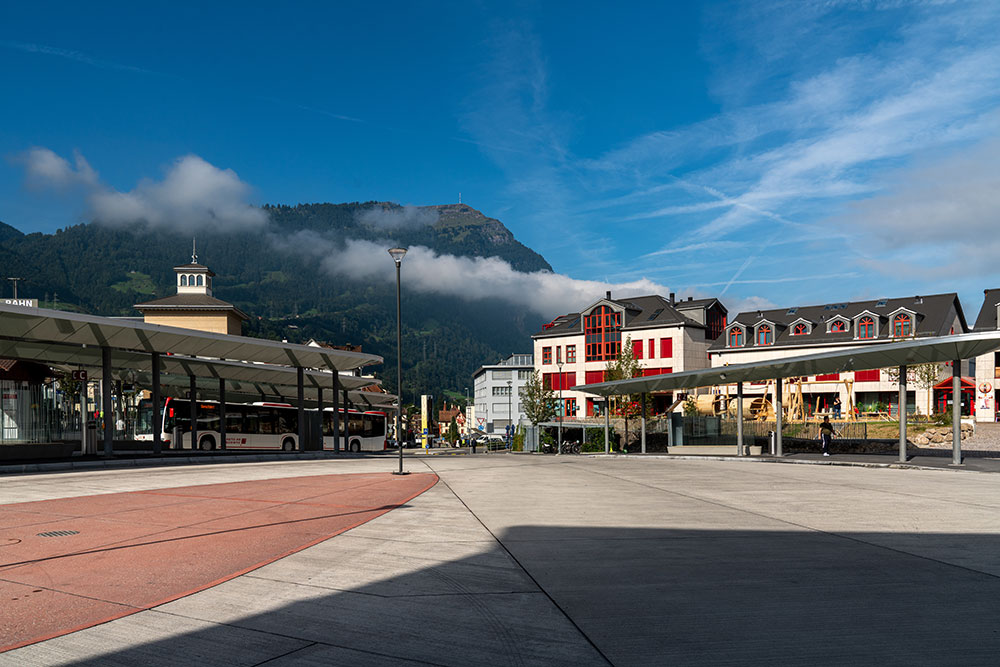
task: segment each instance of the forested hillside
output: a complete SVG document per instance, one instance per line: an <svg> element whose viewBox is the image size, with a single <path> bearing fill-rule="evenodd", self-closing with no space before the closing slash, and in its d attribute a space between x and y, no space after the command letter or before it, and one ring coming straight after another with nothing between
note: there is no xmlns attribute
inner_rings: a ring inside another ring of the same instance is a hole
<svg viewBox="0 0 1000 667"><path fill-rule="evenodd" d="M464 256L498 256L522 272L551 268L541 256L523 245L500 223L467 206L455 205L406 210L393 204L370 203L264 206L272 221L267 231L219 235L208 229L197 236L199 260L216 272L215 296L233 303L252 316L245 329L245 334L301 342L312 338L336 344L361 344L366 351L385 357L386 364L375 371L388 387L395 389L395 286L392 280L353 280L323 272L316 254L274 244L274 237L287 238L306 229L330 239L394 240L406 246L423 245L442 253ZM19 286L19 296L38 299L45 305L110 316L137 315L133 304L175 293L173 266L190 261L191 237L162 231L119 230L96 224L77 225L51 234L23 234L0 222L0 274L26 278ZM537 317L500 300L481 300L474 303L404 289L403 314L404 400L411 402L415 393L431 393L440 398L444 390L471 391L471 374L481 363L490 363L511 353L530 351L530 333L541 327ZM388 229L382 215L398 216ZM392 275L392 260L386 255L386 273Z"/></svg>

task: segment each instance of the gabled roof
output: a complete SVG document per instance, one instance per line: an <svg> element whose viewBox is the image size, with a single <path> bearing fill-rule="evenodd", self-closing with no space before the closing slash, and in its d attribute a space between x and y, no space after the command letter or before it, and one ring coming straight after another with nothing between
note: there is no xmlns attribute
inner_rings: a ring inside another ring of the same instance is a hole
<svg viewBox="0 0 1000 667"><path fill-rule="evenodd" d="M998 329L997 310L996 306L1000 303L1000 288L984 289L984 301L973 328L977 331Z"/></svg>
<svg viewBox="0 0 1000 667"><path fill-rule="evenodd" d="M243 320L250 319L247 315L230 303L220 300L206 294L198 293L182 293L134 305L135 308L141 311L172 310L226 311L232 311Z"/></svg>
<svg viewBox="0 0 1000 667"><path fill-rule="evenodd" d="M673 306L668 299L658 295L647 295L623 299L609 299L605 298L595 302L582 311L559 316L532 337L537 338L555 337L582 333L581 313L588 312L602 303L613 304L620 307L625 311L622 326L622 332L640 329L676 325L690 326L705 329L705 325L686 316L680 311L698 308L706 308L717 302L715 298L676 302Z"/></svg>
<svg viewBox="0 0 1000 667"><path fill-rule="evenodd" d="M814 323L812 334L792 336L788 328L776 335L772 347L789 347L854 341L854 330L849 334L827 332L827 323L838 315L843 317L853 324L855 318L867 311L883 319L902 306L918 315L914 324L916 337L949 335L952 324L949 314L954 307L962 327L960 333L969 330L956 292L935 295L824 304L742 312L730 320L729 326L737 322L751 328L763 319L786 326L803 317ZM709 347L711 352L728 351L726 336L722 336ZM890 327L881 326L876 340L890 340ZM745 341L744 349L755 348L753 341ZM994 311L993 318L995 330L996 315Z"/></svg>

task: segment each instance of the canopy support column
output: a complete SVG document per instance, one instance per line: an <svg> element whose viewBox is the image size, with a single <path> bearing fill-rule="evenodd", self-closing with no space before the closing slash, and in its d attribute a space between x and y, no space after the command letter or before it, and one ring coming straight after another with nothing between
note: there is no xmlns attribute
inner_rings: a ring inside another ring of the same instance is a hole
<svg viewBox="0 0 1000 667"><path fill-rule="evenodd" d="M104 455L109 457L113 455L113 430L115 422L112 407L112 374L110 354L110 348L102 346L102 408L104 443Z"/></svg>
<svg viewBox="0 0 1000 667"><path fill-rule="evenodd" d="M609 436L610 426L610 397L606 396L604 408L605 414L604 439L605 443L605 454L610 454L610 440Z"/></svg>
<svg viewBox="0 0 1000 667"><path fill-rule="evenodd" d="M162 455L162 435L161 431L162 425L161 399L160 392L160 356L158 352L151 353L152 377L152 385L151 389L152 411L153 451L154 455Z"/></svg>
<svg viewBox="0 0 1000 667"><path fill-rule="evenodd" d="M226 399L226 382L224 378L219 378L219 430L220 436L219 449L224 450L227 448L227 422Z"/></svg>
<svg viewBox="0 0 1000 667"><path fill-rule="evenodd" d="M196 377L192 375L189 378L189 408L191 441L191 449L194 450L198 448L197 405L197 396Z"/></svg>
<svg viewBox="0 0 1000 667"><path fill-rule="evenodd" d="M952 378L952 401L953 437L953 460L951 465L962 465L961 444L961 360L957 359L952 362L953 369Z"/></svg>
<svg viewBox="0 0 1000 667"><path fill-rule="evenodd" d="M299 365L296 369L297 395L297 409L298 431L298 451L305 451L305 431L304 392L304 368Z"/></svg>
<svg viewBox="0 0 1000 667"><path fill-rule="evenodd" d="M332 419L333 441L333 447L334 453L340 453L340 420L341 416L340 411L339 384L339 372L334 369L332 377L332 402L333 414Z"/></svg>
<svg viewBox="0 0 1000 667"><path fill-rule="evenodd" d="M350 450L350 420L349 416L350 408L350 402L348 390L343 390L344 410L344 450L345 452Z"/></svg>
<svg viewBox="0 0 1000 667"><path fill-rule="evenodd" d="M743 383L738 381L737 386L737 450L738 456L744 456L744 439L743 428L744 424L743 419Z"/></svg>
<svg viewBox="0 0 1000 667"><path fill-rule="evenodd" d="M904 464L907 460L907 367L905 364L898 367L899 378L898 413L899 429L899 462Z"/></svg>
<svg viewBox="0 0 1000 667"><path fill-rule="evenodd" d="M776 456L783 457L782 426L783 426L782 403L783 378L778 378L776 382L775 391L775 405L776 431L775 436L776 450Z"/></svg>
<svg viewBox="0 0 1000 667"><path fill-rule="evenodd" d="M319 417L318 421L319 425L319 431L317 435L318 445L319 452L323 450L324 423L323 389L321 386L317 388L317 408Z"/></svg>
<svg viewBox="0 0 1000 667"><path fill-rule="evenodd" d="M641 395L641 453L646 454L646 394L644 391Z"/></svg>

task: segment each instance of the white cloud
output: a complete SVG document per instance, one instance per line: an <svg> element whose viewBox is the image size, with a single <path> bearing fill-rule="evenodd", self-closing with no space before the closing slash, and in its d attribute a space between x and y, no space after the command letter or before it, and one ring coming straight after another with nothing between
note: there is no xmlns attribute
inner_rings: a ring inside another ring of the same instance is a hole
<svg viewBox="0 0 1000 667"><path fill-rule="evenodd" d="M117 227L144 226L151 228L165 228L184 233L194 233L208 229L221 232L262 229L269 220L266 212L248 203L251 188L230 169L219 169L196 155L188 155L177 159L168 167L162 181L144 179L131 191L122 192L101 183L96 173L79 153L75 153L75 167L47 148L33 148L20 157L26 168L26 180L30 186L63 188L73 185L83 186L87 192L86 198L90 214L97 222Z"/></svg>
<svg viewBox="0 0 1000 667"><path fill-rule="evenodd" d="M47 148L35 146L14 159L24 165L27 183L30 187L38 189L47 187L64 188L80 185L87 186L96 186L99 182L97 174L85 159L79 152L74 151L74 164Z"/></svg>
<svg viewBox="0 0 1000 667"><path fill-rule="evenodd" d="M544 317L577 311L601 297L608 290L621 297L668 293L668 288L646 279L618 283L575 279L548 271L522 272L513 269L508 262L497 257L462 257L438 253L426 247L415 246L410 248L402 264L403 289L452 297L468 301L495 298L523 306ZM376 243L364 240L347 240L342 243L308 231L275 240L278 247L289 251L306 252L319 259L324 270L331 275L390 282L395 279L392 261L387 252L392 242Z"/></svg>

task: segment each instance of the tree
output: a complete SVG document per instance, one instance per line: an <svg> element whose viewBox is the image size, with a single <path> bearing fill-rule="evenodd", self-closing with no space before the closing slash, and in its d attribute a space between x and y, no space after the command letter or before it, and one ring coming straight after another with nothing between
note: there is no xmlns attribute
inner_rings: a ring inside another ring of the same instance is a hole
<svg viewBox="0 0 1000 667"><path fill-rule="evenodd" d="M635 378L641 374L640 365L634 355L631 337L627 336L616 358L608 362L605 372L605 381L611 381ZM624 432L623 447L627 447L628 439L628 416L636 416L639 412L635 395L628 394L616 395L615 414L620 414L624 419Z"/></svg>
<svg viewBox="0 0 1000 667"><path fill-rule="evenodd" d="M452 416L448 429L447 438L450 444L454 444L458 438L458 428L456 418Z"/></svg>
<svg viewBox="0 0 1000 667"><path fill-rule="evenodd" d="M541 377L537 371L533 371L530 378L520 390L520 397L525 415L533 426L550 419L554 416L556 397L551 387L545 387Z"/></svg>
<svg viewBox="0 0 1000 667"><path fill-rule="evenodd" d="M928 363L907 366L907 384L911 383L921 389L929 390L941 379L943 366L939 363ZM883 369L890 381L899 383L899 367L890 367ZM932 400L933 402L932 392L928 391L927 415L930 416L933 412Z"/></svg>

